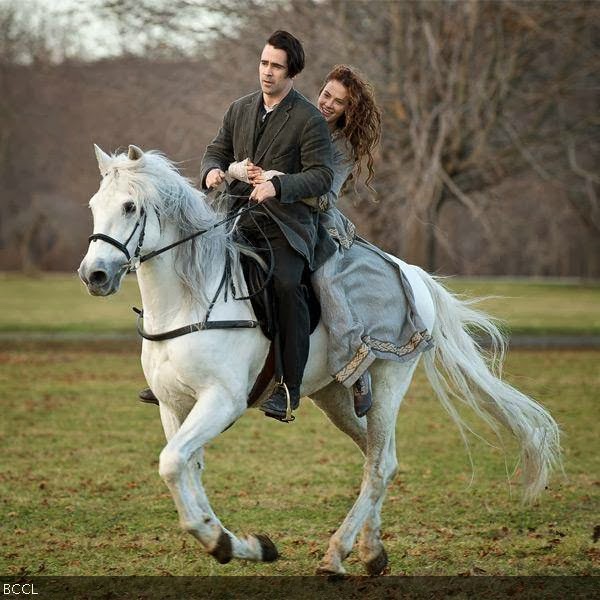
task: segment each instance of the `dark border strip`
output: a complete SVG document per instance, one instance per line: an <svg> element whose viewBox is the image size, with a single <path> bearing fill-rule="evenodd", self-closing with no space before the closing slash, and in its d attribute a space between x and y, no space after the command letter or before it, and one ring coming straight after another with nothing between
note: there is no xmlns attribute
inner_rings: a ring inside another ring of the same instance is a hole
<svg viewBox="0 0 600 600"><path fill-rule="evenodd" d="M598 598L600 593L600 577L575 576L492 577L487 576L425 577L401 577L393 576L373 578L352 576L347 578L258 576L252 577L166 577L0 577L0 588L4 598L35 598L39 600L85 600L90 599L135 600L180 600L207 599L211 600L296 599L300 600L330 598L348 600L360 600L405 598L409 599L482 598L489 600L508 598L544 600L563 598L573 600Z"/></svg>

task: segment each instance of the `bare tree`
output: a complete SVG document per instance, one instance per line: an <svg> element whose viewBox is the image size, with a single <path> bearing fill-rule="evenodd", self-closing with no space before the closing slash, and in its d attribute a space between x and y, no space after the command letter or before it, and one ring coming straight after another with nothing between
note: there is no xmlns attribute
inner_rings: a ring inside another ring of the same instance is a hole
<svg viewBox="0 0 600 600"><path fill-rule="evenodd" d="M50 198L64 190L69 202L84 202L96 186L97 174L87 159L92 140L111 150L134 142L146 148L159 148L179 161L188 175L197 175L200 157L231 101L257 88L258 56L267 36L277 27L288 29L304 42L308 64L295 86L313 100L325 75L334 64L342 62L358 66L373 83L384 112L384 135L376 164L377 204L370 202L363 186L342 205L361 225L361 232L390 250L434 270L447 263L468 272L512 269L521 272L546 272L549 260L559 272L595 273L600 267L579 245L565 243L571 235L591 242L599 237L597 84L598 58L596 47L600 5L588 2L427 2L336 0L281 0L277 2L224 0L218 3L196 0L100 0L96 16L114 28L113 43L125 57L83 65L68 61L54 68L38 61L29 67L14 66L24 52L12 18L0 19L0 30L9 32L0 61L0 82L8 92L0 96L1 218L5 235L15 221L3 216L26 210L36 197ZM531 230L552 231L552 240L528 240L526 254L508 239L527 237ZM565 260L553 250L560 235L569 255L582 257ZM562 220L563 227L553 228L553 214ZM528 261L537 246L539 258ZM499 223L504 213L509 223Z"/></svg>
<svg viewBox="0 0 600 600"><path fill-rule="evenodd" d="M383 200L379 206L361 202L353 212L369 219L372 234L390 239L388 232L402 231L393 250L409 255L434 271L438 265L438 245L446 243L439 221L448 202L457 203L492 239L493 228L486 218L488 205L499 200L492 192L503 180L526 173L552 183L559 195L566 193L573 208L593 235L598 233L597 184L598 124L595 120L593 75L600 67L594 41L600 21L600 5L589 2L556 3L511 1L483 3L474 0L422 2L339 0L291 0L275 7L256 1L250 10L227 2L227 14L248 15L236 39L240 53L248 53L248 40L264 39L275 22L283 22L306 43L308 68L298 79L298 85L314 96L324 74L337 62L349 62L363 70L374 83L384 112L384 136L377 168L377 187ZM222 57L231 58L231 45L228 40L220 46Z"/></svg>
<svg viewBox="0 0 600 600"><path fill-rule="evenodd" d="M493 199L483 193L508 177L527 171L543 176L560 165L560 173L553 177L560 185L566 181L561 143L571 138L573 144L584 143L591 113L579 112L577 123L557 120L557 110L568 95L568 86L588 74L591 64L598 64L594 49L583 34L599 20L596 6L568 3L439 3L391 3L372 18L388 31L386 70L378 88L383 90L382 101L387 111L383 156L386 165L384 188L392 198L398 189L411 217L426 224L425 264L432 270L436 267L436 247L440 238L438 224L441 212L448 201L456 202L476 217L483 215L483 207Z"/></svg>

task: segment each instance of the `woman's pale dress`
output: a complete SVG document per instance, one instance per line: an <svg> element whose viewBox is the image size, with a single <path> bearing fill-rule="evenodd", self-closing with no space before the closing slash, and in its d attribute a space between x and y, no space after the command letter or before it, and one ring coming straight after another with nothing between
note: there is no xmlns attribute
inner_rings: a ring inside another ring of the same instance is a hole
<svg viewBox="0 0 600 600"><path fill-rule="evenodd" d="M312 284L321 305L321 318L329 334L329 372L343 385L350 388L376 358L404 361L413 358L416 353L429 349L432 345L431 338L417 313L411 287L398 265L384 252L356 235L353 223L343 215L336 206L343 185L353 170L352 151L344 136L338 131L331 135L334 154L334 177L331 191L320 199L320 221L337 244L337 252L312 274Z"/></svg>
<svg viewBox="0 0 600 600"><path fill-rule="evenodd" d="M338 131L332 135L334 177L331 191L319 198L308 199L307 203L320 211L319 220L337 246L335 253L328 258L312 273L311 281L321 307L321 319L329 334L329 372L346 387L351 387L376 358L400 361L406 361L432 346L431 338L416 310L411 286L398 265L386 253L355 234L355 226L336 206L343 186L353 169L352 151L345 137ZM229 165L228 174L234 178L248 181L246 171L247 160ZM280 173L276 171L265 172L267 180Z"/></svg>

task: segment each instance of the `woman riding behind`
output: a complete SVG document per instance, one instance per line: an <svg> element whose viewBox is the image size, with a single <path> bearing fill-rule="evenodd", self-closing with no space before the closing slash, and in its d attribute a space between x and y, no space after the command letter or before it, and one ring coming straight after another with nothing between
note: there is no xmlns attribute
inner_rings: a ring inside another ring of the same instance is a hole
<svg viewBox="0 0 600 600"><path fill-rule="evenodd" d="M353 387L355 413L360 417L365 416L371 405L371 390L367 359L357 363L357 350L361 354L361 348L356 349L357 327L346 298L345 290L340 286L332 285L331 280L339 271L339 265L345 251L354 243L355 226L337 209L337 202L346 184L360 176L363 161L366 160L367 171L366 184L369 188L374 176L374 150L381 137L381 113L375 101L372 86L352 67L345 65L337 65L327 75L318 97L317 106L327 122L331 133L334 176L331 191L312 202L321 212L320 221L329 234L337 243L337 253L313 273L312 282L321 304L323 322L328 331L331 344L330 371L337 380L347 387ZM230 176L257 185L281 173L277 171L266 171L247 160L232 163L227 171ZM352 371L347 377L349 363L353 365Z"/></svg>

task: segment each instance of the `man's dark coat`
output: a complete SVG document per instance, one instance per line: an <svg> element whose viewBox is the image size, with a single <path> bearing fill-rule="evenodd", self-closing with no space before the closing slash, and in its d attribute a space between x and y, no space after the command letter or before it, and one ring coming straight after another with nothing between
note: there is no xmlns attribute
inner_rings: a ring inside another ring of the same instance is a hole
<svg viewBox="0 0 600 600"><path fill-rule="evenodd" d="M316 107L293 88L270 115L262 136L254 151L254 140L259 111L263 102L263 94L259 91L235 101L228 108L217 136L208 146L202 161L201 172L202 187L205 188L205 179L210 170L217 168L227 171L229 164L249 158L252 162L266 170L277 170L286 174L279 176L280 188L280 199L270 199L264 206L281 229L291 246L305 257L311 270L316 268L335 251L335 244L318 223L319 212L304 201L324 195L330 190L333 177L331 140L326 122ZM235 180L230 187L232 195L248 196L252 190L251 185ZM248 201L242 200L234 204L235 209ZM315 246L318 240L320 244L315 257Z"/></svg>

